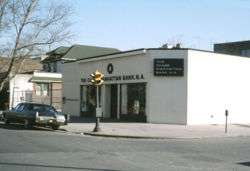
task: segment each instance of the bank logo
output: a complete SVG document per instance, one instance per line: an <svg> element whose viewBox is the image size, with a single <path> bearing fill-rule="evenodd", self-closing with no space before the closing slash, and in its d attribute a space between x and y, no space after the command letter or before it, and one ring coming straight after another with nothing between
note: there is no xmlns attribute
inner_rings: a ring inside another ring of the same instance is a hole
<svg viewBox="0 0 250 171"><path fill-rule="evenodd" d="M113 67L112 63L109 63L107 66L107 72L110 74L114 73L113 72Z"/></svg>

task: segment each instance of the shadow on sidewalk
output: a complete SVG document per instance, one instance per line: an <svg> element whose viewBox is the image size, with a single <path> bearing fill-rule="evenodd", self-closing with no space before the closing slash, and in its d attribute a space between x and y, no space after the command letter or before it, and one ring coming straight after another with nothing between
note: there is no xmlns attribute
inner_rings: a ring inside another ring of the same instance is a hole
<svg viewBox="0 0 250 171"><path fill-rule="evenodd" d="M145 123L145 121L138 120L128 119L121 119L117 120L119 119L105 118L101 118L101 121L99 122L108 123ZM97 118L91 117L84 117L74 116L70 116L70 119L69 123L95 123L96 119Z"/></svg>
<svg viewBox="0 0 250 171"><path fill-rule="evenodd" d="M240 127L250 128L250 125L244 124L232 124Z"/></svg>
<svg viewBox="0 0 250 171"><path fill-rule="evenodd" d="M95 122L95 118L89 117L84 117L74 116L70 116L70 120L69 123L94 123Z"/></svg>
<svg viewBox="0 0 250 171"><path fill-rule="evenodd" d="M16 166L36 168L48 168L52 170L55 169L62 169L79 170L85 170L102 171L119 171L117 170L110 169L96 168L90 168L82 167L66 166L53 165L37 164L33 164L17 163L13 163L7 162L9 163L4 162L0 162L0 165L15 166L16 168Z"/></svg>
<svg viewBox="0 0 250 171"><path fill-rule="evenodd" d="M27 129L25 128L23 124L13 123L7 125L3 123L5 122L0 122L0 129L16 130L20 130L20 131L24 130L37 131L52 131L50 132L56 131L52 129L47 127L41 127L35 126L31 128ZM59 130L61 130L60 128ZM62 130L63 132L63 129Z"/></svg>

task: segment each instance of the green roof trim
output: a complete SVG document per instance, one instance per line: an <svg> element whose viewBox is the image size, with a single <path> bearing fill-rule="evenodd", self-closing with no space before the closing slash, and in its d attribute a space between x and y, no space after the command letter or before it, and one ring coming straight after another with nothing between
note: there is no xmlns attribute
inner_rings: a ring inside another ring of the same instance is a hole
<svg viewBox="0 0 250 171"><path fill-rule="evenodd" d="M63 54L67 53L67 51L71 48L69 47L61 46L53 50L46 53L48 55L65 55Z"/></svg>
<svg viewBox="0 0 250 171"><path fill-rule="evenodd" d="M118 52L120 52L120 50L114 48L102 47L95 46L77 45L73 45L68 51L62 58L62 59L67 60L76 60L83 59L95 56L104 55L113 53Z"/></svg>
<svg viewBox="0 0 250 171"><path fill-rule="evenodd" d="M58 78L46 77L38 77L34 76L28 81L38 83L49 83L58 82L62 82L62 78Z"/></svg>

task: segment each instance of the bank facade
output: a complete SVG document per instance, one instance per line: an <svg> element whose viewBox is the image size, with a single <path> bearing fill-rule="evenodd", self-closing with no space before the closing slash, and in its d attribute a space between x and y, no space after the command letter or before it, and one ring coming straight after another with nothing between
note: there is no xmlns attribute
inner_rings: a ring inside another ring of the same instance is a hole
<svg viewBox="0 0 250 171"><path fill-rule="evenodd" d="M95 89L89 82L90 74L96 70L104 74L104 83L99 94L100 103L102 108L102 114L103 118L121 119L154 123L185 124L219 124L224 123L225 119L224 113L226 109L230 111L229 118L229 122L234 123L250 123L250 113L248 97L250 97L249 87L250 59L237 56L219 54L211 52L189 49L139 49L98 56L87 57L73 62L68 62L64 64L63 79L63 112L69 113L73 115L85 117L95 117L96 96Z"/></svg>

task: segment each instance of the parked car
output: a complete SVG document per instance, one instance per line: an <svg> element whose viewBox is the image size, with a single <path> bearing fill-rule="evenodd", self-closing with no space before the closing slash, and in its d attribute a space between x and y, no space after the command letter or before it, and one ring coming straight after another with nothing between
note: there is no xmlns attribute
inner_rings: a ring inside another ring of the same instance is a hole
<svg viewBox="0 0 250 171"><path fill-rule="evenodd" d="M14 123L23 123L26 129L36 125L39 126L49 126L54 130L58 129L61 125L66 125L64 124L68 122L67 121L64 114L57 112L55 108L49 105L33 103L19 103L17 106L9 111L4 111L3 114L5 124Z"/></svg>

